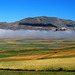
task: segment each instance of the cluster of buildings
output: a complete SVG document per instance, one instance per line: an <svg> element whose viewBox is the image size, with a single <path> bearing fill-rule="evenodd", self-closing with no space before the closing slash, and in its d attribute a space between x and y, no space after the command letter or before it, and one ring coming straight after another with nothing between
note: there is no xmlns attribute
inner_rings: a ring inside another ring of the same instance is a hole
<svg viewBox="0 0 75 75"><path fill-rule="evenodd" d="M68 29L66 27L62 27L58 29L55 30L58 31L66 31Z"/></svg>
<svg viewBox="0 0 75 75"><path fill-rule="evenodd" d="M59 28L52 28L53 31L66 31L68 29L66 27L63 27Z"/></svg>

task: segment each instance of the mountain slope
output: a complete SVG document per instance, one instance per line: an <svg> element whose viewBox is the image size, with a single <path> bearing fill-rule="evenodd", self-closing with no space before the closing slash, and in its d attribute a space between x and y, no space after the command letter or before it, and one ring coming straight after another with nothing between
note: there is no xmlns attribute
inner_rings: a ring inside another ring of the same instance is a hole
<svg viewBox="0 0 75 75"><path fill-rule="evenodd" d="M28 30L26 29L34 30L32 29L37 30L52 30L53 28L58 29L62 27L66 27L66 28L71 30L75 30L75 21L62 19L55 17L49 17L43 16L41 17L37 17L31 18L33 17L26 18L16 22L10 23L1 22L0 24L0 28L5 29L9 29L16 30L23 29Z"/></svg>

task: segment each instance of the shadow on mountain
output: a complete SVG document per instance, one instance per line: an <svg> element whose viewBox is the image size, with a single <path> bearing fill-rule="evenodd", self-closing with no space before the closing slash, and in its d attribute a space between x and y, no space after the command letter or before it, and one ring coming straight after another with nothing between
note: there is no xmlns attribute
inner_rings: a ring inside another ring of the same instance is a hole
<svg viewBox="0 0 75 75"><path fill-rule="evenodd" d="M50 24L45 24L39 23L41 24L36 23L32 24L33 23L19 23L19 25L24 25L28 26L26 25L31 26L43 27L53 27L57 28L57 26Z"/></svg>

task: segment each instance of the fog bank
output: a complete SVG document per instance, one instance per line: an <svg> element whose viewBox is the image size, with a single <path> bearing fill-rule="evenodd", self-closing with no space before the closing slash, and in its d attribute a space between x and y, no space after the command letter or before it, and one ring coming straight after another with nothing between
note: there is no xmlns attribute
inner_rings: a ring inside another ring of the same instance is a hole
<svg viewBox="0 0 75 75"><path fill-rule="evenodd" d="M14 30L8 30L0 29L0 39L11 38L9 39L14 38L28 39L66 39L75 38L75 32L73 31L67 31L61 32L63 31L55 31L57 32L52 31L48 31L42 30L43 31L37 30L18 30L12 31Z"/></svg>

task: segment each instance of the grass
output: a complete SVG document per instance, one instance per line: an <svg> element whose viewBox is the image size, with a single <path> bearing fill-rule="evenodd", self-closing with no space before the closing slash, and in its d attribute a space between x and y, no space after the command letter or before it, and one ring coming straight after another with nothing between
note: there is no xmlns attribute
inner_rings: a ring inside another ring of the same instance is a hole
<svg viewBox="0 0 75 75"><path fill-rule="evenodd" d="M15 69L28 70L41 71L41 70L46 71L57 71L61 70L66 71L71 71L75 70L75 66L74 68L75 64L74 60L75 62L75 57L71 57L73 58L59 58L55 59L57 58L53 59L49 59L39 60L24 60L16 61L18 60L12 61L14 60L8 61L0 61L0 68L3 69Z"/></svg>
<svg viewBox="0 0 75 75"><path fill-rule="evenodd" d="M74 57L75 55L75 48L71 48L74 47L74 46L69 47L71 46L68 47L64 48L66 47L61 48L51 49L18 49L12 50L14 49L10 50L4 50L0 51L0 58L10 57L17 56L34 56L38 55L42 56L41 59L45 59L54 58L61 58L62 56L62 58L66 57L70 57L70 56Z"/></svg>
<svg viewBox="0 0 75 75"><path fill-rule="evenodd" d="M0 69L1 69L5 70L4 69L8 70L9 69L18 70L35 71L39 71L39 72L35 72L35 74L35 75L39 74L38 75L42 74L43 75L49 74L50 75L50 74L53 75L51 74L56 75L70 75L68 74L72 75L70 74L74 75L73 74L75 75L75 73L73 72L59 72L61 73L57 72L41 72L42 71L75 71L75 61L74 63L75 59L75 39L71 40L73 39L69 40L67 39L65 40L0 40ZM0 73L4 73L1 75L3 75L7 72L7 74L8 74L12 73L10 74L13 75L13 72L17 74L17 75L21 75L19 74L24 75L22 74L27 73L27 75L33 75L34 73L34 72L18 72L12 71L14 72L10 71L3 71L4 72L0 72ZM19 59L15 59L16 58L21 58ZM4 59L7 58L9 59ZM13 57L14 59L12 59ZM25 59L22 59L23 58Z"/></svg>
<svg viewBox="0 0 75 75"><path fill-rule="evenodd" d="M11 55L5 54L6 55L1 54L3 55L0 55L0 59L1 58L11 57L15 55Z"/></svg>
<svg viewBox="0 0 75 75"><path fill-rule="evenodd" d="M39 72L27 71L29 72L23 71L0 71L0 75L75 75L75 72Z"/></svg>
<svg viewBox="0 0 75 75"><path fill-rule="evenodd" d="M43 48L57 48L59 45L59 47L63 47L68 46L73 44L74 46L75 43L73 42L74 40L73 41L69 40L70 41L63 40L65 41L61 40L1 40L0 43L0 50L5 50L9 49L7 50L14 49L18 49L16 48L20 49L18 48L23 48L23 49L28 47L31 48L38 48L36 47Z"/></svg>

